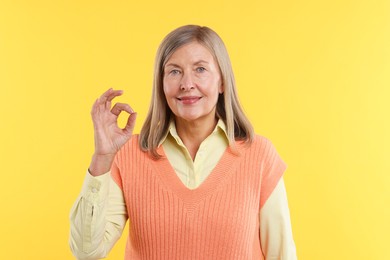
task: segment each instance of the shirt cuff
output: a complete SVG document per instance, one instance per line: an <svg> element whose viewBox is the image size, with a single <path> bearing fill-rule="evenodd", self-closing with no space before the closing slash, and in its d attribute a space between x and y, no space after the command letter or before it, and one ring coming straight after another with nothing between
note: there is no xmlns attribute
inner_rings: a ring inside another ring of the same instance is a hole
<svg viewBox="0 0 390 260"><path fill-rule="evenodd" d="M93 176L87 171L85 179L83 184L81 193L83 197L89 201L98 202L98 203L104 201L108 196L110 183L111 173L110 171L104 174L97 176Z"/></svg>

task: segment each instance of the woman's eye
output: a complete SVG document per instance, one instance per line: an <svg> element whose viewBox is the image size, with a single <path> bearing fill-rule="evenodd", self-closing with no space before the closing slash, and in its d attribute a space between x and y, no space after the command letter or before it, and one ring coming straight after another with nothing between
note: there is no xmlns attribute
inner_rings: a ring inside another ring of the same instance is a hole
<svg viewBox="0 0 390 260"><path fill-rule="evenodd" d="M180 71L178 70L171 70L170 73L172 75L176 75L180 73Z"/></svg>
<svg viewBox="0 0 390 260"><path fill-rule="evenodd" d="M200 72L204 72L206 69L203 67L199 67L195 69L197 70L195 71Z"/></svg>

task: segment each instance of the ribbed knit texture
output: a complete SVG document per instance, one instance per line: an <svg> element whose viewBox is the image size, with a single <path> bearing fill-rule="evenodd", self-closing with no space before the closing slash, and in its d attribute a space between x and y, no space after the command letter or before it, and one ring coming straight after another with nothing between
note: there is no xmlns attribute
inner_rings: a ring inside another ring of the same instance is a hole
<svg viewBox="0 0 390 260"><path fill-rule="evenodd" d="M259 234L259 212L281 177L286 167L276 152L272 144L265 138L257 136L253 144L249 145L241 143L236 144L240 154L236 155L228 148L217 165L206 180L195 190L188 189L180 180L166 157L158 160L154 160L138 148L138 136L134 136L119 152L112 168L112 174L115 181L123 191L130 221L129 230L129 237L126 247L125 259L203 259L235 259L264 259L261 249ZM162 147L157 151L164 156Z"/></svg>

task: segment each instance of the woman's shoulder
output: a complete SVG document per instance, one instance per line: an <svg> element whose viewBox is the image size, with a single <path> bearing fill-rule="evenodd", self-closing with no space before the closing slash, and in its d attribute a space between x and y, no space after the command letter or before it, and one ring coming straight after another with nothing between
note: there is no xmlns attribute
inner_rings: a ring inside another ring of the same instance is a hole
<svg viewBox="0 0 390 260"><path fill-rule="evenodd" d="M254 134L253 143L253 144L263 146L272 146L272 143L270 139L262 135L258 134Z"/></svg>
<svg viewBox="0 0 390 260"><path fill-rule="evenodd" d="M240 145L241 147L245 149L245 147L255 151L257 153L263 154L267 154L271 153L271 154L276 152L276 149L273 143L269 138L262 135L256 134L255 134L253 139L252 142L242 142Z"/></svg>
<svg viewBox="0 0 390 260"><path fill-rule="evenodd" d="M253 143L259 147L258 151L260 152L266 161L268 160L273 161L277 159L278 160L280 160L280 156L279 155L276 147L272 141L268 138L260 135L255 135L254 141Z"/></svg>

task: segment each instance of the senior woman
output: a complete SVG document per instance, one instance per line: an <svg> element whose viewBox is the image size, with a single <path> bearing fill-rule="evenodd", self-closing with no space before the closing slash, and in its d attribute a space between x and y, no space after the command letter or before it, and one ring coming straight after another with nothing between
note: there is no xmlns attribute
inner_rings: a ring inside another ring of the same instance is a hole
<svg viewBox="0 0 390 260"><path fill-rule="evenodd" d="M118 90L108 89L94 104L91 113L94 125L95 151L80 195L71 210L71 223L70 246L73 253L78 259L98 259L106 256L120 236L129 218L128 237L124 259L297 259L293 240L286 194L282 176L286 167L269 140L255 134L239 103L232 69L227 51L220 37L211 28L189 25L178 28L167 35L160 45L156 56L152 99L147 117L139 135L132 135L137 115L128 104L118 103L112 106L113 99L124 92ZM116 123L120 112L130 113L126 126L121 130Z"/></svg>

